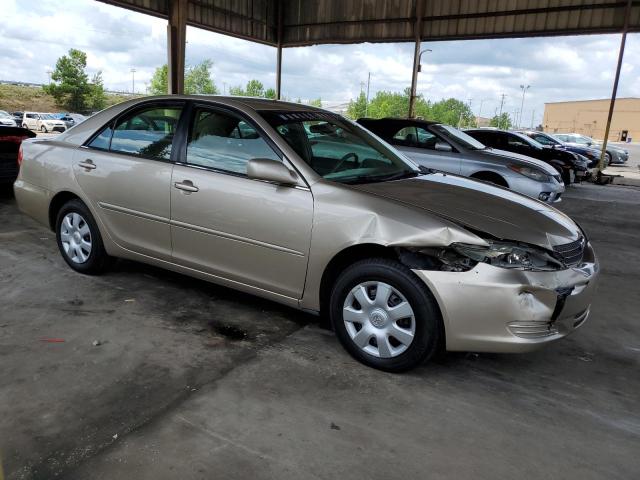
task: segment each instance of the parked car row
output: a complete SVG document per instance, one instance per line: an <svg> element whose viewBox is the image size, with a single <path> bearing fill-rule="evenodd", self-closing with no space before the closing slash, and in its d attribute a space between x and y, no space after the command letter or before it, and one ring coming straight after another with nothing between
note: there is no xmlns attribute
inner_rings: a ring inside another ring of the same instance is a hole
<svg viewBox="0 0 640 480"><path fill-rule="evenodd" d="M572 133L565 134L563 133L557 133L552 135L566 145L572 147L588 147L596 149L600 152L602 149L602 144L589 137L580 134ZM616 165L620 165L626 163L629 157L629 153L626 149L607 143L605 158L607 164Z"/></svg>
<svg viewBox="0 0 640 480"><path fill-rule="evenodd" d="M14 189L19 209L54 230L61 256L75 272L94 275L106 269L112 256L137 260L238 289L301 309L326 314L345 349L362 363L388 371L402 371L420 364L441 348L453 351L524 352L564 337L582 325L588 317L599 269L595 253L584 231L566 215L540 201L491 184L461 177L482 171L503 176L505 182L528 179L553 186L546 201L556 200L566 165L577 165L574 155L541 155L543 161L490 148L460 130L431 122L361 120L359 125L331 112L299 104L244 97L174 96L130 100L102 112L55 139L39 138L24 141L20 155L21 165ZM439 166L455 164L456 175L420 168L397 149L419 160ZM394 148L366 129L371 128L398 147ZM467 157L486 171L465 165ZM521 143L534 151L539 147Z"/></svg>
<svg viewBox="0 0 640 480"><path fill-rule="evenodd" d="M26 128L35 131L40 131L44 133L57 132L63 132L68 129L85 120L85 116L79 114L65 113L60 113L18 112L9 113L0 109L0 125Z"/></svg>

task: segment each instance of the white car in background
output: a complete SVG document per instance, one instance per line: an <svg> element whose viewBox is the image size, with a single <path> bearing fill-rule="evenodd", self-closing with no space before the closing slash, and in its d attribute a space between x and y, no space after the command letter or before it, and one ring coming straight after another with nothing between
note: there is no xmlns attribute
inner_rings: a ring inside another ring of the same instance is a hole
<svg viewBox="0 0 640 480"><path fill-rule="evenodd" d="M23 127L33 130L39 131L46 133L54 131L63 132L66 130L66 124L61 120L56 118L51 114L47 113L25 112L23 119Z"/></svg>
<svg viewBox="0 0 640 480"><path fill-rule="evenodd" d="M0 111L0 126L13 126L13 127L17 126L17 125L12 115L5 111L1 110Z"/></svg>

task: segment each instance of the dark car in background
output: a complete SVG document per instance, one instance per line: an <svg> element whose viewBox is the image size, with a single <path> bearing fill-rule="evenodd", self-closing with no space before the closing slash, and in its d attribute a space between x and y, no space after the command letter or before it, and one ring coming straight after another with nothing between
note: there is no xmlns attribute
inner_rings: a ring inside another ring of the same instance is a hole
<svg viewBox="0 0 640 480"><path fill-rule="evenodd" d="M587 158L589 162L588 164L589 168L597 168L601 153L601 149L595 146L572 144L566 143L555 137L550 134L534 130L526 130L518 132L531 138L543 145L543 146L562 150L565 150L579 154ZM605 159L605 167L608 163L606 157Z"/></svg>
<svg viewBox="0 0 640 480"><path fill-rule="evenodd" d="M539 159L551 165L560 173L565 184L568 185L587 175L589 170L587 159L572 152L546 147L529 137L519 133L495 129L468 129L466 133L487 146Z"/></svg>
<svg viewBox="0 0 640 480"><path fill-rule="evenodd" d="M13 117L14 121L15 121L17 126L22 126L22 122L24 114L24 112L20 111L13 111L15 112L11 112L11 114Z"/></svg>
<svg viewBox="0 0 640 480"><path fill-rule="evenodd" d="M79 114L74 114L66 113L60 117L60 120L64 122L66 126L66 129L72 128L74 126L78 124L83 122L87 117L84 116Z"/></svg>
<svg viewBox="0 0 640 480"><path fill-rule="evenodd" d="M27 129L19 127L0 126L0 188L5 188L13 183L16 179L19 167L18 160L18 155L21 143L26 139L36 137L35 133Z"/></svg>
<svg viewBox="0 0 640 480"><path fill-rule="evenodd" d="M568 133L566 134L559 133L552 135L568 145L585 146L593 147L601 149L603 145L590 137L575 133ZM620 147L613 145L608 142L605 155L605 158L608 164L615 165L622 165L628 161L629 155L628 151Z"/></svg>

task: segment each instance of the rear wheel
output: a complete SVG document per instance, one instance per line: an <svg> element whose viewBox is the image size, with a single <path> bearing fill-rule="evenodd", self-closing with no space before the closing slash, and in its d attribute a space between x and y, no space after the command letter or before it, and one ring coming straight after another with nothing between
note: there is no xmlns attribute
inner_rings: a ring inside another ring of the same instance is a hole
<svg viewBox="0 0 640 480"><path fill-rule="evenodd" d="M366 365L383 370L394 372L404 371L414 367L431 357L438 348L441 325L440 313L436 301L425 285L405 266L395 261L386 259L368 259L356 263L349 267L340 275L333 288L330 301L330 313L332 324L338 338L346 350L355 358Z"/></svg>
<svg viewBox="0 0 640 480"><path fill-rule="evenodd" d="M611 154L607 152L606 154L605 152L605 166L611 164L611 158L612 160Z"/></svg>
<svg viewBox="0 0 640 480"><path fill-rule="evenodd" d="M56 237L59 249L66 263L73 269L81 273L90 274L98 274L105 270L109 262L110 258L105 251L101 236L93 217L84 203L77 199L73 199L65 204L58 213L56 223Z"/></svg>

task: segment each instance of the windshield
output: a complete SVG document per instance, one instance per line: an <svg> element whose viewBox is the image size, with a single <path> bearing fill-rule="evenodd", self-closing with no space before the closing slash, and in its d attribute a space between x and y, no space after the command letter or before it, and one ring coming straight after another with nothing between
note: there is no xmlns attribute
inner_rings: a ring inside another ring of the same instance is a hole
<svg viewBox="0 0 640 480"><path fill-rule="evenodd" d="M536 133L529 135L529 137L543 145L562 145L561 141L549 135L542 133Z"/></svg>
<svg viewBox="0 0 640 480"><path fill-rule="evenodd" d="M326 179L344 183L367 183L405 178L419 175L419 170L397 152L383 143L363 128L335 114L319 112L284 112L264 111L260 113L301 158L317 173Z"/></svg>
<svg viewBox="0 0 640 480"><path fill-rule="evenodd" d="M439 124L431 126L431 129L443 137L444 139L459 143L466 148L474 150L482 150L487 148L484 144L458 129L447 125Z"/></svg>
<svg viewBox="0 0 640 480"><path fill-rule="evenodd" d="M537 141L523 134L515 132L511 132L512 134L522 140L524 143L529 145L537 149L544 149L543 145Z"/></svg>

